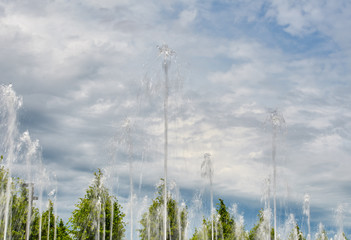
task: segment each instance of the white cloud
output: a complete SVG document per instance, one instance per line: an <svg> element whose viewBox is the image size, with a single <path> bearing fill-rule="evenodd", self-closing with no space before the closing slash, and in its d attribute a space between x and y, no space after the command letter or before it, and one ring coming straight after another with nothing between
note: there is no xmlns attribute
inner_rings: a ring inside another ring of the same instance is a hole
<svg viewBox="0 0 351 240"><path fill-rule="evenodd" d="M195 10L183 10L179 15L179 22L182 27L186 27L191 24L195 20L197 13L197 11Z"/></svg>
<svg viewBox="0 0 351 240"><path fill-rule="evenodd" d="M332 39L342 46L349 47L348 41L350 40L348 36L345 35L343 29L347 28L350 21L351 15L350 13L351 5L348 1L340 0L331 2L327 1L298 1L300 0L292 1L277 1L273 0L271 3L271 7L267 12L267 16L276 19L278 24L284 27L285 31L293 35L302 36L317 32L318 32Z"/></svg>

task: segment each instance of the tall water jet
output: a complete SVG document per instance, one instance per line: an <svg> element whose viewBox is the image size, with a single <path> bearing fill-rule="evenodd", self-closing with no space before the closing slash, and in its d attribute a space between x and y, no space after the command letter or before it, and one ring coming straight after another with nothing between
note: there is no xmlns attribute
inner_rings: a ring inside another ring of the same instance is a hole
<svg viewBox="0 0 351 240"><path fill-rule="evenodd" d="M126 119L123 125L123 134L122 138L127 147L128 155L129 167L129 171L130 191L130 239L133 240L133 194L134 196L133 189L133 145L131 135L131 128L132 128L131 124L130 119Z"/></svg>
<svg viewBox="0 0 351 240"><path fill-rule="evenodd" d="M243 240L241 239L245 239L244 219L244 216L238 213L238 206L237 204L233 204L232 210L235 222L235 233L236 239Z"/></svg>
<svg viewBox="0 0 351 240"><path fill-rule="evenodd" d="M300 233L297 228L297 224L295 219L294 214L290 214L288 218L286 220L284 226L282 239L289 239L296 240L300 239L299 236Z"/></svg>
<svg viewBox="0 0 351 240"><path fill-rule="evenodd" d="M168 73L171 61L172 56L174 56L175 52L166 45L163 45L158 47L160 56L163 56L163 61L162 66L164 73L164 207L163 230L163 235L164 233L163 239L166 240L167 238L167 172L168 150L168 108L169 86L169 78Z"/></svg>
<svg viewBox="0 0 351 240"><path fill-rule="evenodd" d="M335 212L335 218L338 229L337 235L334 238L334 239L339 240L345 240L343 229L344 215L344 204L339 204Z"/></svg>
<svg viewBox="0 0 351 240"><path fill-rule="evenodd" d="M112 195L109 200L110 200L111 207L110 222L110 240L114 239L113 238L113 227L114 211L114 203Z"/></svg>
<svg viewBox="0 0 351 240"><path fill-rule="evenodd" d="M264 237L264 239L269 240L271 237L271 217L272 213L270 204L271 198L271 176L269 175L264 181L263 197L260 199L264 201L263 220L262 234Z"/></svg>
<svg viewBox="0 0 351 240"><path fill-rule="evenodd" d="M48 195L48 224L47 235L47 239L50 239L50 231L51 209L56 203L56 188L55 188L51 190ZM54 227L54 240L56 239L56 227ZM54 216L54 224L52 225L56 226L56 220Z"/></svg>
<svg viewBox="0 0 351 240"><path fill-rule="evenodd" d="M311 238L311 234L310 230L311 232L310 225L310 195L306 193L304 196L303 210L303 214L306 215L307 219L308 231L307 240L310 240Z"/></svg>
<svg viewBox="0 0 351 240"><path fill-rule="evenodd" d="M276 208L276 144L277 136L278 132L279 132L285 129L285 120L282 114L277 110L275 110L270 113L269 118L269 122L271 123L272 131L272 152L273 172L273 192L274 222L274 240L277 240L277 229Z"/></svg>
<svg viewBox="0 0 351 240"><path fill-rule="evenodd" d="M32 141L28 132L27 130L26 132L24 132L20 139L21 145L24 145L25 151L25 156L27 175L27 182L24 186L28 187L28 207L27 211L26 230L26 240L29 240L30 234L31 219L32 213L32 208L34 197L34 183L32 183L32 172L31 168L32 164L32 159L38 152L39 145L39 141L38 140L34 141Z"/></svg>
<svg viewBox="0 0 351 240"><path fill-rule="evenodd" d="M213 191L212 187L213 183L213 176L214 170L213 172L213 167L211 159L211 154L209 153L205 153L204 155L204 159L201 165L201 176L205 178L208 178L210 186L210 193L211 211L211 239L214 240L214 224L213 217L214 213L213 202Z"/></svg>
<svg viewBox="0 0 351 240"><path fill-rule="evenodd" d="M115 137L115 140L119 147L122 147L127 156L129 165L129 202L130 224L130 239L133 240L134 224L134 210L133 212L134 206L133 200L134 198L134 193L133 172L133 146L132 133L133 125L130 119L126 118L121 125L120 133Z"/></svg>
<svg viewBox="0 0 351 240"><path fill-rule="evenodd" d="M320 223L318 227L318 231L315 236L315 239L318 240L328 240L327 234L322 223Z"/></svg>
<svg viewBox="0 0 351 240"><path fill-rule="evenodd" d="M15 95L17 94L12 90L12 85L0 85L0 113L1 119L5 119L4 126L0 126L5 128L4 133L2 137L4 142L4 153L7 165L7 181L5 201L4 220L4 227L3 231L4 235L4 240L6 240L8 236L8 230L10 219L10 210L12 194L11 195L12 177L11 173L12 169L12 164L15 160L15 140L17 136L17 111L22 105L22 98Z"/></svg>
<svg viewBox="0 0 351 240"><path fill-rule="evenodd" d="M39 182L38 180L39 188L39 198L38 196L39 204L39 239L41 239L42 235L42 222L43 216L42 212L43 208L43 197L44 187L45 185L48 181L48 177L46 169L41 165L39 167L41 174L39 177Z"/></svg>

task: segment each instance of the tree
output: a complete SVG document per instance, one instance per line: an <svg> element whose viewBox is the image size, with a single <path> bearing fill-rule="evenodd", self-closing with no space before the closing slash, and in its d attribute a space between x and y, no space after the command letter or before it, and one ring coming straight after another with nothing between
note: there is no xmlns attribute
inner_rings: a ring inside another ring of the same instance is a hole
<svg viewBox="0 0 351 240"><path fill-rule="evenodd" d="M57 227L57 240L70 240L72 239L69 234L69 230L67 226L64 223L62 219L60 219L60 220Z"/></svg>
<svg viewBox="0 0 351 240"><path fill-rule="evenodd" d="M274 229L273 227L269 229L270 224L269 223L269 217L268 220L265 216L265 212L262 210L260 210L258 216L258 221L250 231L249 234L248 239L251 240L258 240L265 239L269 238L269 234L270 235L270 239L273 240L274 238Z"/></svg>
<svg viewBox="0 0 351 240"><path fill-rule="evenodd" d="M28 207L28 191L24 184L24 181L19 178L10 178L7 170L3 167L0 167L0 209L5 209L7 197L7 193L11 194L10 195L10 206L9 211L6 215L3 211L3 218L0 219L0 238L4 238L5 226L6 216L9 220L7 228L7 236L16 239L25 239L26 230L26 226ZM8 190L8 182L11 181L10 188ZM2 155L1 158L2 161Z"/></svg>
<svg viewBox="0 0 351 240"><path fill-rule="evenodd" d="M22 179L14 177L9 178L8 170L2 166L0 168L0 209L2 209L0 221L0 239L4 239L5 217L4 211L6 202L6 197L8 182L11 181L10 190L11 199L10 202L10 209L8 216L9 221L8 226L7 236L12 239L17 239L22 240L26 239L26 232L27 222L30 221L29 239L39 239L39 228L40 217L39 210L32 203L31 208L30 220L28 219L29 197L29 191L28 187L32 187ZM69 235L69 229L64 224L62 219L55 229L56 217L53 212L53 204L50 200L48 209L42 214L41 239L47 239L48 225L50 223L49 231L50 233L49 238L53 239L56 231L56 240L69 240L73 239ZM0 163L3 159L2 155L0 157ZM48 220L50 215L50 222Z"/></svg>
<svg viewBox="0 0 351 240"><path fill-rule="evenodd" d="M140 234L140 238L143 240L155 240L162 239L163 233L163 223L164 189L164 182L161 178L162 183L157 189L157 195L150 206L147 212L143 214L141 221L141 229L138 230ZM167 234L167 239L185 239L185 231L187 224L187 211L186 207L179 207L177 201L172 198L168 192L167 201L167 227L168 225Z"/></svg>
<svg viewBox="0 0 351 240"><path fill-rule="evenodd" d="M219 220L217 223L217 229L219 229L219 239L229 240L236 239L235 236L235 222L233 217L229 213L227 208L222 199L219 199L219 203L217 203L218 208L217 209L217 213L219 216Z"/></svg>
<svg viewBox="0 0 351 240"><path fill-rule="evenodd" d="M84 198L80 198L79 203L75 205L76 207L69 221L71 225L72 233L75 239L86 239L93 240L98 234L101 238L120 239L124 238L125 224L123 220L125 214L121 212L121 207L118 203L116 198L110 195L107 189L103 184L103 175L100 169L94 173L95 178L92 185L88 187Z"/></svg>
<svg viewBox="0 0 351 240"><path fill-rule="evenodd" d="M33 216L32 215L33 222L32 222L30 239L39 239L39 233L41 230L41 239L43 240L54 239L55 234L57 240L70 240L72 239L69 234L69 230L65 224L64 224L62 218L59 223L55 220L59 218L54 214L54 203L50 200L48 204L48 209L41 214L41 217L39 214L39 213L38 209L34 209ZM42 224L41 229L40 229L40 216L41 220ZM55 225L56 223L56 227L55 229Z"/></svg>
<svg viewBox="0 0 351 240"><path fill-rule="evenodd" d="M246 234L243 236L237 236L235 230L236 224L234 218L230 214L223 200L219 198L219 203L215 204L217 205L216 211L218 216L213 219L216 219L214 224L215 226L215 239L230 240L234 240L238 239L242 240L247 238ZM206 220L204 217L202 229L198 230L197 229L193 235L192 240L201 239L211 239L212 235L211 230L211 220ZM243 232L245 231L240 231Z"/></svg>

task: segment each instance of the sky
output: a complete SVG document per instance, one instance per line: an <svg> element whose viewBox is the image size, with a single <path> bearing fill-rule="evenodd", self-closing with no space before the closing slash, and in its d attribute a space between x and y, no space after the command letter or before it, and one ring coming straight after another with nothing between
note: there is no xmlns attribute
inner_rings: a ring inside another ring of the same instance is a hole
<svg viewBox="0 0 351 240"><path fill-rule="evenodd" d="M210 153L213 166L213 186L215 203L221 197L229 207L236 203L238 213L244 216L246 226L249 230L257 220L257 213L263 207L267 178L273 194L272 128L269 115L276 109L286 120L276 137L276 186L278 217L278 226L282 229L291 212L303 230L307 227L307 217L303 213L304 195L310 195L312 235L316 232L321 221L332 237L338 228L337 209L342 209L344 231L351 235L351 160L351 83L351 35L347 32L351 27L351 2L346 0L325 1L315 0L269 0L175 1L49 0L14 1L0 0L0 81L3 89L10 84L18 99L23 101L17 112L15 142L25 142L36 149L32 157L33 182L41 174L47 178L46 194L55 188L58 215L66 221L92 181L94 172L100 167L106 175L106 184L118 198L129 219L130 163L134 189L135 220L139 218L155 195L155 187L164 175L164 58L158 47L165 45L175 51L169 61L168 148L168 179L178 198L188 206L191 224L190 236L200 216L209 214L209 180L201 177L201 166L205 153ZM23 178L29 178L24 169L26 164L23 156L14 165ZM1 114L3 132L8 118L7 114ZM38 162L42 162L43 168L36 168ZM7 152L3 143L1 151Z"/></svg>

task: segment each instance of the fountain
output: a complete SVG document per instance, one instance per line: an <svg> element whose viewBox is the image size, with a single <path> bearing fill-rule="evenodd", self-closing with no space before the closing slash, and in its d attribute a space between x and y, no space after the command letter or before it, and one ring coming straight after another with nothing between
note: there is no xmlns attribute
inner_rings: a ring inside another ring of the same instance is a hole
<svg viewBox="0 0 351 240"><path fill-rule="evenodd" d="M263 237L263 239L269 240L271 237L271 217L272 213L270 205L271 197L271 192L270 194L271 188L271 180L269 175L264 181L264 185L263 194L261 201L264 201L263 220L263 222L260 230Z"/></svg>
<svg viewBox="0 0 351 240"><path fill-rule="evenodd" d="M335 216L336 224L338 228L338 231L334 238L336 240L345 240L344 234L343 230L344 218L345 205L344 204L340 204L337 207L336 211L335 209Z"/></svg>
<svg viewBox="0 0 351 240"><path fill-rule="evenodd" d="M210 205L211 211L211 239L214 240L214 228L213 217L214 213L213 202L213 191L212 187L213 181L213 175L214 173L211 158L211 154L209 153L205 153L204 155L204 159L201 165L201 176L205 178L208 178L210 187L210 195L211 207Z"/></svg>
<svg viewBox="0 0 351 240"><path fill-rule="evenodd" d="M51 239L49 238L50 234L50 206L51 208L50 203L52 203L54 209L53 210L54 216L57 216L57 214L55 210L56 202L57 191L57 187L56 187L50 191L48 195L48 207L49 211L48 224L48 235L47 239ZM54 234L53 239L56 240L56 229L56 217L54 217Z"/></svg>
<svg viewBox="0 0 351 240"><path fill-rule="evenodd" d="M163 56L163 63L162 65L164 73L164 186L165 184L164 191L164 208L163 231L163 236L164 240L167 240L167 172L168 150L168 108L169 86L169 78L168 73L171 62L171 58L175 55L175 52L166 45L163 45L158 47L160 55Z"/></svg>
<svg viewBox="0 0 351 240"><path fill-rule="evenodd" d="M132 127L131 124L130 119L126 119L123 125L123 129L122 140L127 147L128 154L129 170L130 191L130 239L133 240L133 145L131 137L131 131Z"/></svg>
<svg viewBox="0 0 351 240"><path fill-rule="evenodd" d="M5 119L6 122L2 123L2 128L5 128L3 137L4 141L4 146L5 152L4 152L8 170L7 175L6 197L4 213L4 240L6 240L8 236L8 230L10 218L11 199L12 171L12 164L14 163L16 154L16 144L14 140L18 138L17 123L17 110L21 107L23 102L21 97L18 97L12 88L12 85L4 86L0 84L0 109L1 119Z"/></svg>
<svg viewBox="0 0 351 240"><path fill-rule="evenodd" d="M277 134L280 132L285 130L285 120L282 114L277 110L273 110L269 115L269 122L271 123L272 131L272 152L273 172L273 199L274 217L273 215L274 221L274 240L277 240L277 232L276 201L276 146Z"/></svg>
<svg viewBox="0 0 351 240"><path fill-rule="evenodd" d="M24 202L20 202L25 205L25 221L25 229L14 229L17 231L23 231L25 240L30 239L32 228L31 230L32 219L34 215L32 209L35 207L33 201L38 200L39 210L38 216L39 218L39 239L41 238L42 222L42 209L44 186L47 186L48 182L46 171L41 162L41 150L38 140L32 140L28 131L25 131L21 136L18 132L17 123L17 112L22 105L22 97L18 97L14 91L11 85L0 85L0 133L1 137L0 152L5 155L4 168L5 175L1 182L7 184L1 188L0 197L5 200L0 206L1 236L5 239L12 239L18 236L12 236L11 229L16 227L12 224L17 221L11 214L13 211L13 204L19 204L18 196L16 190L16 184L26 193ZM23 174L23 181L13 180L15 176ZM56 194L53 194L53 199L56 204ZM39 196L35 196L35 188ZM56 234L54 234L53 239L56 240Z"/></svg>
<svg viewBox="0 0 351 240"><path fill-rule="evenodd" d="M32 172L31 168L32 164L31 159L38 153L39 145L39 141L37 140L33 142L30 137L28 131L24 132L20 139L21 144L19 145L25 145L26 150L25 157L27 172L27 179L28 183L26 185L28 188L28 208L27 212L26 231L26 240L29 240L30 234L30 229L32 212L32 208L34 197L34 183L32 183Z"/></svg>
<svg viewBox="0 0 351 240"><path fill-rule="evenodd" d="M318 226L318 231L315 236L315 239L318 240L328 240L328 238L326 232L322 223L321 222Z"/></svg>
<svg viewBox="0 0 351 240"><path fill-rule="evenodd" d="M303 213L303 214L307 216L307 220L308 230L307 240L310 240L311 239L310 220L310 195L306 193L304 196Z"/></svg>
<svg viewBox="0 0 351 240"><path fill-rule="evenodd" d="M12 195L11 188L14 165L18 152L21 148L24 153L27 173L28 201L25 230L25 239L29 240L31 232L31 220L34 195L33 185L36 180L32 174L32 158L39 158L39 141L32 141L27 130L20 138L17 129L16 111L22 106L22 98L17 96L12 89L11 85L7 86L0 85L0 116L7 121L1 125L1 129L5 129L2 146L5 151L5 160L7 171L5 192L1 192L1 196L5 200L0 213L0 217L4 224L3 231L4 239L11 239L11 213ZM290 214L284 228L278 228L277 223L277 145L278 133L285 130L285 119L279 111L275 110L270 113L268 120L272 128L272 161L273 165L272 184L270 175L265 181L264 202L264 209L262 213L262 221L258 228L260 239L270 240L271 232L271 220L272 214L271 205L271 183L273 190L273 205L274 239L282 237L296 239L301 235L297 227L297 223L293 214ZM170 199L168 194L172 189L168 176L168 114L170 89L169 72L172 57L176 54L166 44L158 47L159 53L162 58L162 66L164 85L163 94L164 145L163 172L164 170L163 205L157 211L157 225L163 226L158 229L153 229L149 214L146 216L147 222L147 235L150 240L153 232L160 231L157 235L166 240L168 235L171 235L171 225L167 211L167 203ZM131 135L133 128L130 120L126 119L123 125L122 143L127 147L129 167L130 240L136 237L134 225L135 206L138 202L133 200L134 196L133 177L133 144ZM110 224L110 235L106 237L106 205L108 200L111 204L112 211L110 217L110 222L114 219L113 198L104 199L101 193L97 192L94 201L94 209L97 213L93 220L95 229L95 239L113 238L113 224ZM215 214L213 200L213 178L214 172L210 153L205 153L201 166L201 176L209 181L210 193L211 240L218 239L218 228L219 216ZM41 238L42 222L42 209L43 195L54 202L55 209L56 207L57 188L53 189L47 194L44 190L48 177L45 169L40 165L40 170L43 174L36 183L39 195L39 239ZM243 240L247 234L244 230L244 217L238 213L237 205L233 205L233 213L235 220L235 237ZM338 232L334 239L344 240L343 229L343 223L344 205L340 204L336 211L336 224L338 228ZM304 194L303 213L307 218L308 233L307 240L311 240L310 205L310 194ZM178 230L179 240L184 240L182 233L185 229L181 222L181 213L187 208L184 201L176 212L176 220L179 226ZM54 218L54 233L50 232L50 209L47 221L47 239L57 239L56 218ZM325 229L320 225L317 239L326 239ZM210 225L204 225L202 231L203 238L207 237ZM176 201L181 203L179 189L176 189ZM102 191L101 182L97 191ZM200 193L200 199L194 199L198 202L202 201ZM140 177L139 193L142 181ZM53 214L57 215L56 208ZM104 229L101 234L100 228ZM277 232L282 233L280 237ZM143 199L148 202L147 198Z"/></svg>
<svg viewBox="0 0 351 240"><path fill-rule="evenodd" d="M243 215L239 214L238 211L238 206L237 204L233 204L232 210L235 222L235 233L236 239L245 239L244 221L244 219Z"/></svg>

